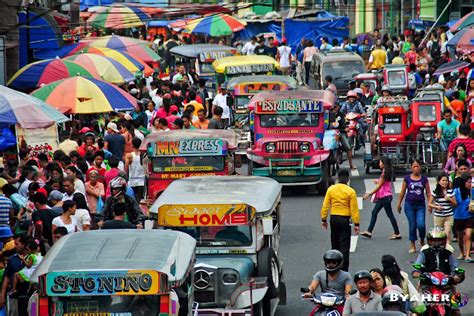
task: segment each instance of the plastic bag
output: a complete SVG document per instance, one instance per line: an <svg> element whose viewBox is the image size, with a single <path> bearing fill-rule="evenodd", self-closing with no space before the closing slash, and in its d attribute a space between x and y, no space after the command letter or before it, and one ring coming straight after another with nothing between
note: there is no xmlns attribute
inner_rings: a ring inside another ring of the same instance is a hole
<svg viewBox="0 0 474 316"><path fill-rule="evenodd" d="M337 148L338 144L336 137L337 135L337 131L335 130L326 130L324 133L323 141L323 145L324 149L329 150L333 150Z"/></svg>
<svg viewBox="0 0 474 316"><path fill-rule="evenodd" d="M96 207L96 212L97 214L101 214L103 211L104 206L104 202L101 196L100 198L99 196Z"/></svg>
<svg viewBox="0 0 474 316"><path fill-rule="evenodd" d="M423 314L426 310L426 306L421 295L417 290L410 280L408 280L408 286L410 301L411 311L418 314Z"/></svg>

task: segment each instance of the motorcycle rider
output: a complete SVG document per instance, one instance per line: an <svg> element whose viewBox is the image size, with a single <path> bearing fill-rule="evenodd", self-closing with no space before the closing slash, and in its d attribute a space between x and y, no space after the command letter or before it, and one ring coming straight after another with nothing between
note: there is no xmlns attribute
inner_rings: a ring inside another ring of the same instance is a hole
<svg viewBox="0 0 474 316"><path fill-rule="evenodd" d="M115 206L119 203L123 203L127 206L125 215L124 219L129 222L136 224L137 220L144 216L137 202L134 198L127 195L125 193L127 189L127 184L126 180L122 177L119 176L112 179L109 184L110 188L111 195L105 202L103 215L105 220L114 220L114 210ZM137 228L143 228L141 224L137 224ZM98 224L101 226L102 222Z"/></svg>
<svg viewBox="0 0 474 316"><path fill-rule="evenodd" d="M423 246L421 249L415 264L420 264L424 265L424 272L431 272L440 271L447 275L453 275L453 278L456 284L461 283L465 277L464 273L456 273L455 271L458 266L458 262L453 253L454 251L453 247L447 243L447 236L443 228L439 227L432 227L427 234L427 240L428 244ZM417 278L421 275L421 271L415 270L412 274L414 278Z"/></svg>
<svg viewBox="0 0 474 316"><path fill-rule="evenodd" d="M339 140L342 147L347 154L349 165L352 170L356 169L353 163L352 158L352 152L347 137L347 126L344 114L340 110L340 105L337 101L331 109L330 118L330 125L331 129L339 129Z"/></svg>
<svg viewBox="0 0 474 316"><path fill-rule="evenodd" d="M348 296L352 288L352 279L349 273L341 270L343 263L343 255L340 251L332 249L334 250L327 250L323 257L325 269L317 272L314 276L312 281L308 287L307 291L304 295L304 297L309 298L313 296L313 294L320 285L321 289L321 293L332 293L338 296Z"/></svg>
<svg viewBox="0 0 474 316"><path fill-rule="evenodd" d="M363 118L366 116L365 110L361 103L357 99L357 93L353 90L347 92L347 100L342 106L340 110L345 116L349 113L356 113L362 116L358 121L360 128L360 139L361 141L359 145L365 144L365 135L368 127Z"/></svg>
<svg viewBox="0 0 474 316"><path fill-rule="evenodd" d="M361 270L355 274L354 278L354 282L358 290L355 294L350 295L346 301L344 306L343 315L346 316L361 312L375 312L383 310L382 303L382 299L380 295L372 291L371 286L372 276L369 271L365 270Z"/></svg>

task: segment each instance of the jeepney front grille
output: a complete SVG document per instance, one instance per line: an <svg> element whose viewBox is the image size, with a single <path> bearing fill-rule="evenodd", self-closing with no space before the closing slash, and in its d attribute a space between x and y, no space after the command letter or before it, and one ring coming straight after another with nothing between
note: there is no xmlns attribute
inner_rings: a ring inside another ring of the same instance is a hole
<svg viewBox="0 0 474 316"><path fill-rule="evenodd" d="M301 152L299 148L300 148L300 142L296 141L278 141L280 142L276 142L276 152L279 153L283 154L294 153L299 153Z"/></svg>
<svg viewBox="0 0 474 316"><path fill-rule="evenodd" d="M195 300L199 303L214 303L215 301L214 291L195 291L194 294Z"/></svg>

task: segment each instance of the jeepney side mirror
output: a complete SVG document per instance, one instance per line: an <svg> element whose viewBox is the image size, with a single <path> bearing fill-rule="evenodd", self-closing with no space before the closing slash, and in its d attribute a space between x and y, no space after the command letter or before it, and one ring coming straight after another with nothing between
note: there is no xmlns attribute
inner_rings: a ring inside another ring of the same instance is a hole
<svg viewBox="0 0 474 316"><path fill-rule="evenodd" d="M262 218L263 231L264 235L273 235L273 229L274 231L273 224L273 218L270 216L266 216Z"/></svg>
<svg viewBox="0 0 474 316"><path fill-rule="evenodd" d="M379 127L381 130L384 130L386 126L384 124L380 124Z"/></svg>

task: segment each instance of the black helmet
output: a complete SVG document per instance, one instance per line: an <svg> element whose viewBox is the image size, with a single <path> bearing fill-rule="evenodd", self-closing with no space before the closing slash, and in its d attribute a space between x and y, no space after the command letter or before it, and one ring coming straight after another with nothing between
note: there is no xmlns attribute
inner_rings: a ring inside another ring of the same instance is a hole
<svg viewBox="0 0 474 316"><path fill-rule="evenodd" d="M369 271L365 270L359 270L354 276L354 283L357 283L359 280L364 279L369 279L367 280L372 281L372 276Z"/></svg>
<svg viewBox="0 0 474 316"><path fill-rule="evenodd" d="M336 250L329 250L324 254L323 258L326 272L335 272L340 270L342 266L343 262L343 255L340 251Z"/></svg>

